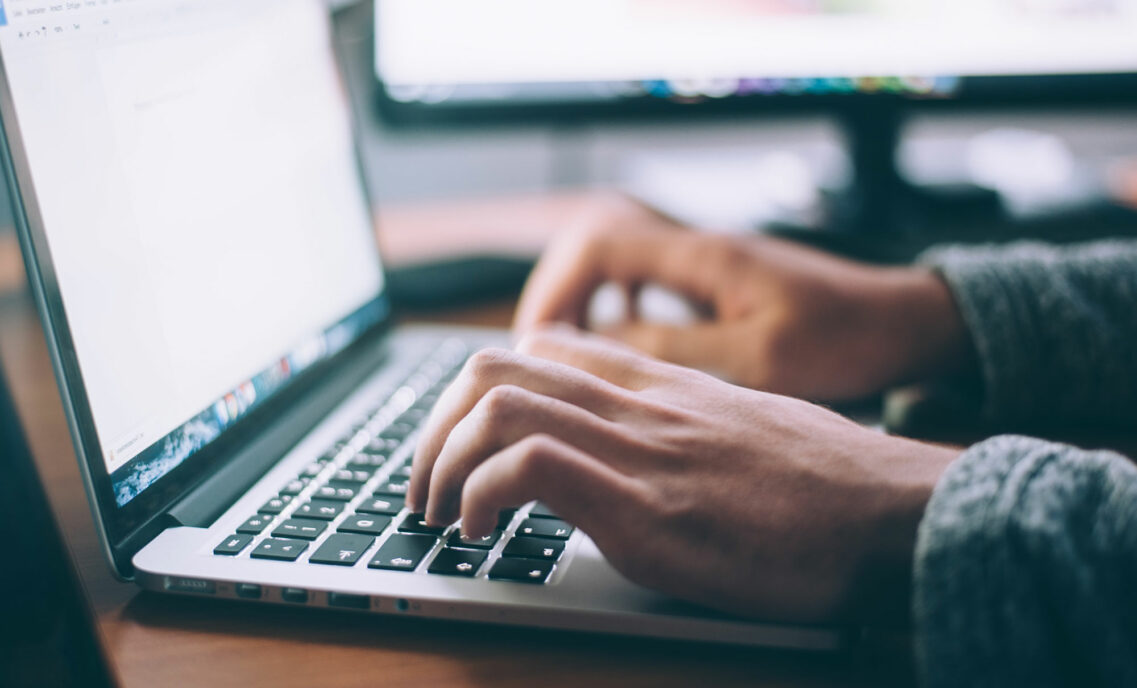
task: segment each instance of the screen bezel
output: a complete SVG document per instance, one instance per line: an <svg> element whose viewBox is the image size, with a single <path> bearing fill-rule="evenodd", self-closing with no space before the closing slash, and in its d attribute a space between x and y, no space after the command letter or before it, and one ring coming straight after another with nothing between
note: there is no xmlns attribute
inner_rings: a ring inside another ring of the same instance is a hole
<svg viewBox="0 0 1137 688"><path fill-rule="evenodd" d="M638 121L684 121L728 117L739 118L789 116L807 114L830 113L836 116L863 108L866 104L885 105L911 111L944 112L955 110L1090 107L1131 107L1137 104L1137 72L1115 73L962 77L958 89L949 95L929 95L886 93L798 94L759 94L718 98L661 98L647 95L617 99L571 100L466 101L433 103L400 101L391 96L388 88L376 71L374 102L383 121L394 126L426 126L561 125Z"/></svg>
<svg viewBox="0 0 1137 688"><path fill-rule="evenodd" d="M375 304L385 315L361 333L351 345L304 371L227 430L222 435L163 476L121 508L115 502L110 474L105 464L67 318L28 161L20 131L3 54L0 52L0 159L8 181L13 217L24 258L27 278L37 304L64 409L100 541L115 572L122 577L132 552L122 552L123 544L136 538L139 532L153 526L174 503L233 458L239 449L266 429L271 420L363 348L373 346L390 328L393 321L385 271L380 255L373 202L362 158L358 120L347 89L342 58L330 18L327 23L328 47L336 63L346 111L353 134L357 175L371 224L371 235L382 280L381 289L359 309Z"/></svg>
<svg viewBox="0 0 1137 688"><path fill-rule="evenodd" d="M1030 108L1131 108L1137 105L1137 72L981 76L960 76L958 89L949 95L934 95L887 93L837 93L757 94L741 96L666 99L647 95L620 99L516 101L405 102L392 97L381 73L375 43L380 28L374 0L363 3L369 15L366 19L375 30L368 32L374 106L381 119L389 126L455 128L530 125L572 126L612 123L679 122L726 118L741 119L831 114L839 118L850 112L860 112L867 106L922 112L940 112Z"/></svg>
<svg viewBox="0 0 1137 688"><path fill-rule="evenodd" d="M368 15L365 20L375 29L369 33L370 72L375 108L381 119L390 126L454 128L530 125L565 126L612 123L679 122L727 118L740 119L830 114L839 118L850 112L860 112L866 107L888 107L919 112L940 112L1029 108L1130 108L1137 105L1137 72L1032 75L960 76L958 89L948 95L931 95L888 93L837 93L757 94L719 98L661 98L647 95L618 99L576 99L529 101L494 100L429 103L393 99L379 69L375 42L379 29L373 0L363 3Z"/></svg>

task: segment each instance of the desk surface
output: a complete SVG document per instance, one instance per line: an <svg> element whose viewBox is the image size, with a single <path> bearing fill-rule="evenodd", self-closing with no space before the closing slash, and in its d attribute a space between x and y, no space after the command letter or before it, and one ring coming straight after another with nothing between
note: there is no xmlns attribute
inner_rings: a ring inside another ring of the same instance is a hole
<svg viewBox="0 0 1137 688"><path fill-rule="evenodd" d="M908 683L908 662L902 643L884 652L862 652L855 655L814 655L636 639L325 612L162 596L114 580L99 550L43 338L32 303L24 288L15 241L0 233L0 348L8 377L55 511L72 549L107 646L124 686L340 686L365 685L526 686L684 686L695 685L836 686ZM389 260L397 262L426 257L433 246L450 245L463 227L494 228L480 240L487 249L502 241L519 250L536 250L550 230L557 228L584 199L578 195L545 200L529 199L455 204L393 211L382 218ZM501 303L430 318L435 320L506 326L513 304Z"/></svg>

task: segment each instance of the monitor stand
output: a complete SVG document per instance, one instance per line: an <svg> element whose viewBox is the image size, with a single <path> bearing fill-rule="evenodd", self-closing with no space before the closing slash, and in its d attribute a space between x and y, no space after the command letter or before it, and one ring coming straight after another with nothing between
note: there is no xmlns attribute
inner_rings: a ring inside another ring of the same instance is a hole
<svg viewBox="0 0 1137 688"><path fill-rule="evenodd" d="M833 231L854 231L863 235L896 236L925 232L945 219L953 223L972 221L990 222L1004 217L1001 200L994 190L968 184L924 186L913 184L903 176L897 164L905 114L899 104L887 101L860 102L842 112L839 121L846 142L852 181L843 192L828 195L826 212L827 228Z"/></svg>
<svg viewBox="0 0 1137 688"><path fill-rule="evenodd" d="M856 258L885 263L907 262L929 245L955 242L1003 241L1028 237L1057 242L1083 241L1105 236L1134 235L1137 231L1137 213L1106 200L1047 216L1024 220L1011 217L996 190L969 184L918 185L905 178L898 167L898 154L906 114L901 103L884 99L862 101L841 111L839 121L846 141L852 181L842 190L824 193L819 223L813 226L773 225L763 230Z"/></svg>

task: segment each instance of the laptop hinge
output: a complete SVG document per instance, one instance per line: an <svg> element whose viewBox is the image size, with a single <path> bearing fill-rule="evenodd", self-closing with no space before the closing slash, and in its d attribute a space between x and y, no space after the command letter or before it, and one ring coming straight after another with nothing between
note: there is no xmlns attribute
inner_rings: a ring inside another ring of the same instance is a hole
<svg viewBox="0 0 1137 688"><path fill-rule="evenodd" d="M166 512L177 526L208 527L337 406L345 400L371 372L380 366L387 356L388 348L385 339L377 345L369 347L337 369L290 407L232 456L228 462L200 483Z"/></svg>

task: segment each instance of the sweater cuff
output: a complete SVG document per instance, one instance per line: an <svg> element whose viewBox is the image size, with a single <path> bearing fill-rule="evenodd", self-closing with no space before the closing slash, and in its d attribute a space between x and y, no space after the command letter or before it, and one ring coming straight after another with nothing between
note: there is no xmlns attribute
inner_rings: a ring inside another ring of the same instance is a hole
<svg viewBox="0 0 1137 688"><path fill-rule="evenodd" d="M1084 676L1137 678L1137 660L1130 651L1137 638L1137 583L1137 469L1126 459L1110 452L1091 452L1027 437L999 436L971 447L945 471L934 491L918 531L913 580L913 609L918 669L924 686L1075 685Z"/></svg>
<svg viewBox="0 0 1137 688"><path fill-rule="evenodd" d="M1020 242L1003 246L949 247L933 249L922 255L919 262L934 268L948 285L972 339L978 358L984 389L982 412L989 420L1033 423L1068 422L1130 425L1137 402L1137 346L1137 318L1132 307L1137 300L1137 242L1116 240L1060 247L1032 242Z"/></svg>
<svg viewBox="0 0 1137 688"><path fill-rule="evenodd" d="M1031 298L1031 293L1022 294L1014 273L1000 257L994 257L990 251L961 247L944 247L930 250L920 257L919 263L932 267L948 285L972 340L978 359L984 392L982 412L985 417L994 418L1029 409L1038 403L1037 399L1024 398L1024 393L1034 389L1038 372L1044 364L1039 350L1036 332L1029 318L1024 316L1032 311L1030 304L1021 303L1021 297Z"/></svg>

